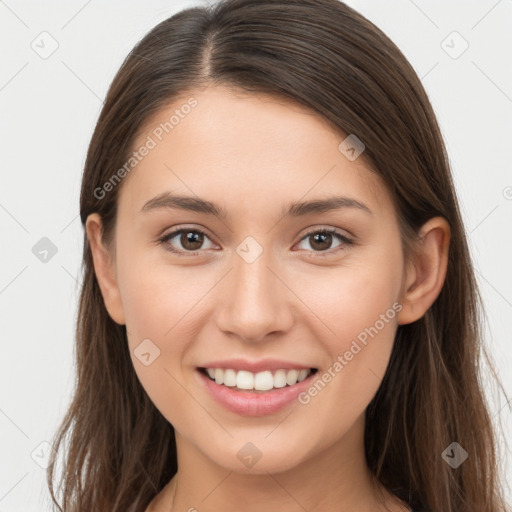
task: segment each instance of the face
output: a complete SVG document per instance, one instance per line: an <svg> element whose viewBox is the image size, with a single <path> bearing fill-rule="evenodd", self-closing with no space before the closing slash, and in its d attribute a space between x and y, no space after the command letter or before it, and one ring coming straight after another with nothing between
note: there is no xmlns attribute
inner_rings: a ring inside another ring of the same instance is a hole
<svg viewBox="0 0 512 512"><path fill-rule="evenodd" d="M140 382L160 412L174 427L176 432L215 463L233 471L274 472L289 469L342 442L356 426L360 430L365 409L376 392L387 367L398 323L405 271L397 216L384 183L358 158L351 160L338 148L347 135L334 131L320 116L297 105L270 96L236 94L219 86L190 94L157 113L140 132L133 150L149 143L150 150L123 181L118 203L113 266L119 296L106 302L113 319L127 326L130 354ZM160 128L177 110L181 112L168 134ZM293 369L316 369L300 383ZM241 459L259 453L263 456L252 468ZM348 198L321 209L315 202L336 198ZM260 392L236 390L232 383L248 388L255 379ZM211 371L216 383L199 368L216 367L234 372ZM309 206L289 209L293 203L313 202ZM182 108L190 97L195 99L193 108ZM171 201L174 196L188 196L190 200Z"/></svg>

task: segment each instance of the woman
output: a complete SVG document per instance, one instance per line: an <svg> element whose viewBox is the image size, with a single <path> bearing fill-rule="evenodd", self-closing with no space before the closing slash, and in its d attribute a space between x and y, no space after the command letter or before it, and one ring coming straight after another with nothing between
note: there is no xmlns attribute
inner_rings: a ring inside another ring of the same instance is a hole
<svg viewBox="0 0 512 512"><path fill-rule="evenodd" d="M74 399L54 443L59 447L68 431L71 436L62 483L62 510L158 511L169 510L312 510L494 512L506 510L495 468L496 453L493 427L477 371L481 346L478 291L444 146L429 100L415 72L395 45L371 22L337 0L224 0L209 8L188 9L159 24L134 47L113 81L92 138L83 175L80 210L84 229L84 278L77 327L78 379ZM47 478L54 501L53 468L51 464Z"/></svg>

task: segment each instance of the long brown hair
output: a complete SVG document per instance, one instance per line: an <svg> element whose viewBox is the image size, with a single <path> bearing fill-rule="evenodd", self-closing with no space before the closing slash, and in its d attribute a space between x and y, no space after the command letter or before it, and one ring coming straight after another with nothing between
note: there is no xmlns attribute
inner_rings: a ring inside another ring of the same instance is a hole
<svg viewBox="0 0 512 512"><path fill-rule="evenodd" d="M436 301L423 317L413 323L399 326L387 373L366 412L365 442L367 463L375 479L415 509L449 512L500 512L506 510L498 470L497 439L481 379L481 354L488 355L483 344L483 306L476 281L444 144L431 104L417 75L400 50L374 24L338 0L223 0L209 7L187 9L158 24L130 51L110 87L89 146L82 182L80 209L82 225L93 211L102 217L104 242L108 244L114 235L117 199L122 182L104 195L97 192L129 158L136 134L153 113L187 92L210 85L222 84L239 90L285 97L314 110L344 134L355 134L366 146L361 158L385 181L398 211L404 250L408 252L419 228L433 216L443 216L452 228L446 281ZM60 506L54 492L56 454L50 462L47 481L53 501L63 511L141 512L178 470L173 426L158 412L137 379L129 353L125 326L117 325L107 313L94 271L90 247L84 231L83 282L79 305L76 339L77 380L72 402L52 444L57 451L61 445L66 449L59 490L62 494ZM443 460L442 452L453 442L459 443L469 456L456 470Z"/></svg>

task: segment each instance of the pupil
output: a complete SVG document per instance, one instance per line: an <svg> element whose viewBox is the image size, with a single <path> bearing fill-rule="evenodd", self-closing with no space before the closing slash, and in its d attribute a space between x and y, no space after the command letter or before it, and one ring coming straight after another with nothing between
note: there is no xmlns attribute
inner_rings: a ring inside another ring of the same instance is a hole
<svg viewBox="0 0 512 512"><path fill-rule="evenodd" d="M183 246L191 250L199 249L202 244L202 234L195 232L187 232L182 234L182 242ZM187 247L187 244L192 244L192 247ZM183 237L185 238L185 242L184 244Z"/></svg>
<svg viewBox="0 0 512 512"><path fill-rule="evenodd" d="M324 242L324 246L319 248L321 250L325 250L331 244L327 242L327 247L325 245L326 238L328 242L330 242L332 235L328 233L318 233L314 235L313 234L313 239L314 239L316 243L318 238L321 237L321 241L320 243L321 245L322 241ZM313 246L316 244L311 245Z"/></svg>

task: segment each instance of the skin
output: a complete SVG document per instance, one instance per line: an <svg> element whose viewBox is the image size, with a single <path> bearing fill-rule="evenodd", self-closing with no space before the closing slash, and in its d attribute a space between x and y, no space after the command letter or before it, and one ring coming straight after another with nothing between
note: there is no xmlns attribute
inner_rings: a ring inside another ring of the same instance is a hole
<svg viewBox="0 0 512 512"><path fill-rule="evenodd" d="M195 91L158 112L141 131L134 148L140 147L154 128L193 96L199 103L124 179L120 192L114 242L110 247L101 243L101 220L96 213L89 216L86 225L96 272L107 310L114 321L127 327L129 349L138 378L157 408L176 430L179 472L147 508L152 512L175 510L221 511L391 511L408 510L396 498L372 483L364 457L364 412L378 388L387 367L397 327L421 318L441 291L447 269L449 226L443 218L433 218L421 228L422 240L412 260L404 261L397 218L390 196L382 180L365 166L361 158L351 161L337 148L345 136L332 128L323 118L299 105L267 95L246 95L218 86ZM366 327L372 326L396 302L402 307L355 357L307 404L296 403L272 415L245 417L223 409L197 383L196 367L208 360L241 357L254 360L269 357L304 363L324 373ZM146 201L166 191L203 198L222 206L229 215L225 221L203 213L169 209L140 212ZM281 208L293 201L327 198L335 193L354 198L366 204L372 215L353 208L280 219ZM180 235L165 243L179 250L200 253L180 256L168 251L157 239L177 227L199 228L208 233L201 244L190 244ZM306 233L311 229L334 228L356 242L350 247L334 236L322 246ZM137 346L148 337L160 349L160 356L145 367L133 353ZM248 235L254 238L264 250L258 259L248 264L235 250ZM263 454L255 465L247 469L236 454L249 441Z"/></svg>

